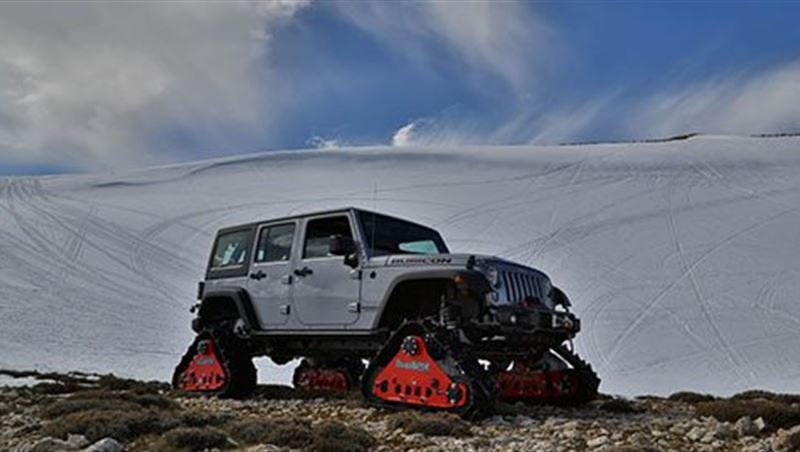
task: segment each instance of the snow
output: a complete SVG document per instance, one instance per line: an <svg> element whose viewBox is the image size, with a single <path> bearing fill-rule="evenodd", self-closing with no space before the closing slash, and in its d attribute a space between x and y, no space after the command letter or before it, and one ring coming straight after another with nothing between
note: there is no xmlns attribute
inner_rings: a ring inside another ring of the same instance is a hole
<svg viewBox="0 0 800 452"><path fill-rule="evenodd" d="M701 136L682 141L549 147L369 148L273 152L109 174L0 179L0 368L110 372L133 377L166 380L191 339L189 308L203 272L214 231L223 226L310 210L356 205L408 218L439 228L453 251L495 254L543 269L569 294L584 326L575 347L602 375L602 391L626 394L665 394L682 389L726 394L750 388L798 392L800 368L800 265L800 138L748 138ZM261 381L289 381L291 366L277 367L264 358L259 364Z"/></svg>

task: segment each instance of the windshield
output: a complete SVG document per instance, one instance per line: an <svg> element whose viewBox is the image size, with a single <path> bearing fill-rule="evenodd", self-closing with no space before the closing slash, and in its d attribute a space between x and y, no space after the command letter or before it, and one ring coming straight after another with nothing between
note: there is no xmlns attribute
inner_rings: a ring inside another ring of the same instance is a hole
<svg viewBox="0 0 800 452"><path fill-rule="evenodd" d="M448 253L447 247L439 234L434 230L420 225L381 215L367 212L358 212L370 256L381 256L395 254L435 254Z"/></svg>

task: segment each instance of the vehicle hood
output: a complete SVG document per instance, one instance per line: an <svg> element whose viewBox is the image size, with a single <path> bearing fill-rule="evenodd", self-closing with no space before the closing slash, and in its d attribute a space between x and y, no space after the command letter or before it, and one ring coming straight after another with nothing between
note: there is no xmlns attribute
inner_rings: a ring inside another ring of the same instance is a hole
<svg viewBox="0 0 800 452"><path fill-rule="evenodd" d="M534 268L501 258L497 256L463 253L446 253L444 254L421 255L419 254L400 254L376 257L370 259L370 266L403 267L435 266L465 268L474 268L479 270L490 266L501 267L505 269L514 269L518 271L534 272L546 277L542 272Z"/></svg>

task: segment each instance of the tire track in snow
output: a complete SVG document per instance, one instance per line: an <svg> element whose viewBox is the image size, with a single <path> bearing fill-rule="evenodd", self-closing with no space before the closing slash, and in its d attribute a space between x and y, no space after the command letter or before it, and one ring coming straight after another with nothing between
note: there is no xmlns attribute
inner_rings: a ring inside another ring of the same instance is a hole
<svg viewBox="0 0 800 452"><path fill-rule="evenodd" d="M711 329L723 352L732 366L733 370L741 380L749 380L741 374L740 369L744 361L731 347L709 310L708 304L703 294L699 283L695 275L694 270L697 266L689 266L683 246L679 236L675 220L672 198L672 187L666 191L666 195L668 204L668 212L667 221L672 239L680 260L683 271L691 285L692 291L700 307L704 319ZM754 380L754 376L752 372L752 366L748 365L751 369L750 381Z"/></svg>
<svg viewBox="0 0 800 452"><path fill-rule="evenodd" d="M686 270L681 275L666 286L657 294L644 305L639 313L612 342L607 353L609 360L613 360L619 352L622 346L631 334L641 325L642 321L650 315L652 311L666 296L689 276ZM800 208L793 208L784 210L751 224L728 235L713 245L696 259L695 261L688 265L687 270L693 270L703 263L707 259L741 236L756 230L769 224L784 216L800 211Z"/></svg>

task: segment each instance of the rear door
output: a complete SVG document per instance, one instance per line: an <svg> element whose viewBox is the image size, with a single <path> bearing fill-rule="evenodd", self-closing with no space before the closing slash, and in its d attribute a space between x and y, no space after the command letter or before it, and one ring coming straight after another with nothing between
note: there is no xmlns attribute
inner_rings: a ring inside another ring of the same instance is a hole
<svg viewBox="0 0 800 452"><path fill-rule="evenodd" d="M294 266L293 275L295 281L293 289L293 304L297 311L297 320L307 327L323 329L329 327L339 327L357 322L360 312L359 296L360 288L359 272L346 265L342 256L334 256L329 253L329 244L330 236L339 234L353 238L355 229L350 215L343 213L306 218L305 223L300 257Z"/></svg>
<svg viewBox="0 0 800 452"><path fill-rule="evenodd" d="M256 235L257 239L248 281L248 291L263 329L286 324L291 316L292 277L290 271L291 261L297 228L297 221L285 221L260 226Z"/></svg>

